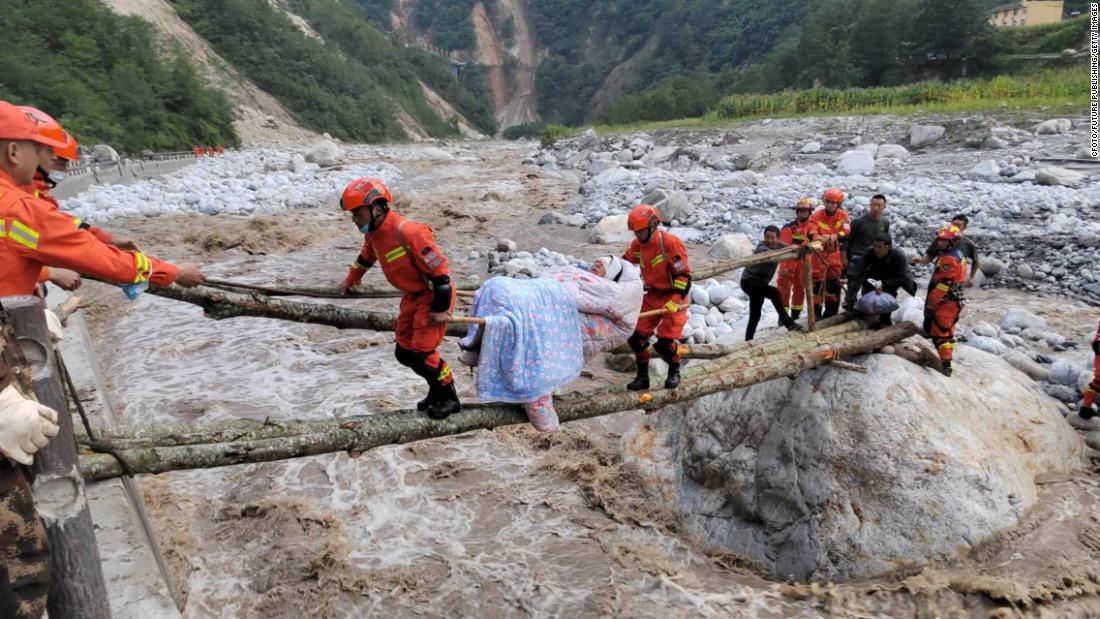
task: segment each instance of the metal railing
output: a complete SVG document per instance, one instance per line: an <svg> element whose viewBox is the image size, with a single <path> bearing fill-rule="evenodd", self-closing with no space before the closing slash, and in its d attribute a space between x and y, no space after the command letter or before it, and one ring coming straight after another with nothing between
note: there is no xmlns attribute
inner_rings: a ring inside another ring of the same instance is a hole
<svg viewBox="0 0 1100 619"><path fill-rule="evenodd" d="M128 172L135 177L141 172L145 171L145 162L154 163L179 160L196 159L194 151L172 151L168 152L151 153L140 159L133 159L120 156L118 160L112 161L96 161L90 156L79 162L69 165L67 169L68 176L72 177L92 174L99 183L101 173L118 173L121 177Z"/></svg>

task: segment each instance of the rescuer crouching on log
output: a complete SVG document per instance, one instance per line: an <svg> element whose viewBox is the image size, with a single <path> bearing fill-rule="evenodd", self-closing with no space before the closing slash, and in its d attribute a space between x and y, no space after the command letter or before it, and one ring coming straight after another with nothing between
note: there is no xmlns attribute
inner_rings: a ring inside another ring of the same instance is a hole
<svg viewBox="0 0 1100 619"><path fill-rule="evenodd" d="M343 190L340 208L351 213L352 222L364 235L363 249L339 287L341 294L360 283L365 272L378 261L388 282L404 292L396 325L396 341L395 354L397 361L425 379L429 387L429 394L417 404L417 409L436 419L443 419L459 411L460 406L450 366L443 360L437 350L446 332L448 320L454 307L456 295L449 276L447 260L437 246L430 227L407 219L389 208L393 198L388 188L378 179L362 178L352 182Z"/></svg>

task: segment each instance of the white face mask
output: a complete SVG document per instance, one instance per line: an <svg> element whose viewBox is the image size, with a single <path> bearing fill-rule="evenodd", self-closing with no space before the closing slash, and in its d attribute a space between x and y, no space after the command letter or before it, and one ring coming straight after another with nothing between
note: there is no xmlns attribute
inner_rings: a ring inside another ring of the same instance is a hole
<svg viewBox="0 0 1100 619"><path fill-rule="evenodd" d="M67 172L54 170L49 173L49 178L55 182L55 183L59 183L66 179L68 176Z"/></svg>

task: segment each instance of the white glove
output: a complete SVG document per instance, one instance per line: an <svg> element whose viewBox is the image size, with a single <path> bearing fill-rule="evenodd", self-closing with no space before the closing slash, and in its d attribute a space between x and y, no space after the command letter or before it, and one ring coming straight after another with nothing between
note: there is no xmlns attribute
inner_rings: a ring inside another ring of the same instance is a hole
<svg viewBox="0 0 1100 619"><path fill-rule="evenodd" d="M58 315L53 310L45 309L45 317L48 331L50 332L52 342L55 343L60 342L63 338L64 334L63 329L63 325Z"/></svg>
<svg viewBox="0 0 1100 619"><path fill-rule="evenodd" d="M872 287L878 292L882 292L882 284L880 281L873 279L866 279L866 283Z"/></svg>
<svg viewBox="0 0 1100 619"><path fill-rule="evenodd" d="M34 453L44 446L58 433L57 414L53 409L23 397L14 387L10 385L0 392L0 454L24 465L31 465Z"/></svg>

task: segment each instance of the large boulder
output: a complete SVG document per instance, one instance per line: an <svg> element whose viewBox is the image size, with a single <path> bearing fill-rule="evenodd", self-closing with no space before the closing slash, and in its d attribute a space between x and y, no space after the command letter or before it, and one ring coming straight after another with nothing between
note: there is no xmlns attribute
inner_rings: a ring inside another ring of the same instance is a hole
<svg viewBox="0 0 1100 619"><path fill-rule="evenodd" d="M589 231L588 242L596 244L629 244L634 237L633 233L628 229L627 220L627 215L612 215L603 218Z"/></svg>
<svg viewBox="0 0 1100 619"><path fill-rule="evenodd" d="M1038 124L1033 128L1037 134L1061 134L1072 130L1072 122L1068 119L1060 118L1058 119L1051 119Z"/></svg>
<svg viewBox="0 0 1100 619"><path fill-rule="evenodd" d="M1035 182L1040 185L1073 187L1079 184L1085 179L1085 175L1079 172L1056 166L1048 166L1037 170L1035 176Z"/></svg>
<svg viewBox="0 0 1100 619"><path fill-rule="evenodd" d="M870 370L866 375L827 367L810 371L793 380L777 380L701 398L693 403L666 408L624 437L627 457L680 519L685 530L709 546L745 555L781 578L842 580L882 574L902 565L955 558L998 531L1011 526L1037 501L1036 476L1046 472L1066 473L1084 465L1082 441L1061 417L1062 405L1039 391L1031 381L995 356L963 346L956 351L955 378L947 378L892 355L872 354L855 359Z"/></svg>
<svg viewBox="0 0 1100 619"><path fill-rule="evenodd" d="M843 153L838 159L836 165L836 170L837 174L848 176L855 175L873 175L875 167L875 161L874 154L866 150L853 150Z"/></svg>
<svg viewBox="0 0 1100 619"><path fill-rule="evenodd" d="M306 162L314 163L323 166L332 166L337 164L343 159L343 153L339 146L334 142L330 140L322 140L313 146L309 152L304 157Z"/></svg>
<svg viewBox="0 0 1100 619"><path fill-rule="evenodd" d="M655 206L661 212L662 218L666 224L674 220L684 220L695 211L696 205L692 204L685 193L681 191L669 191L662 189L656 189L643 198L643 202Z"/></svg>
<svg viewBox="0 0 1100 619"><path fill-rule="evenodd" d="M913 125L910 130L910 145L914 148L919 148L936 142L943 138L946 132L945 127L936 125Z"/></svg>
<svg viewBox="0 0 1100 619"><path fill-rule="evenodd" d="M901 161L905 161L910 157L910 153L904 146L897 144L884 144L878 147L876 155L876 159L892 158Z"/></svg>
<svg viewBox="0 0 1100 619"><path fill-rule="evenodd" d="M708 253L709 258L721 260L734 260L743 258L752 254L756 246L749 237L742 233L736 233L723 235L713 244Z"/></svg>
<svg viewBox="0 0 1100 619"><path fill-rule="evenodd" d="M94 162L99 163L116 163L119 161L120 157L117 151L111 146L104 144L98 144L93 147L91 157Z"/></svg>

